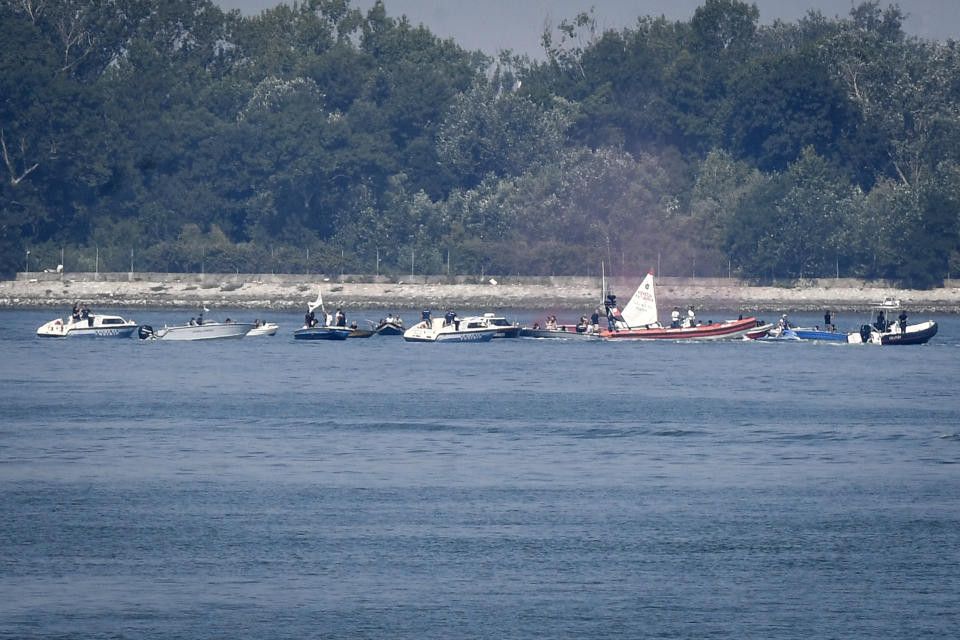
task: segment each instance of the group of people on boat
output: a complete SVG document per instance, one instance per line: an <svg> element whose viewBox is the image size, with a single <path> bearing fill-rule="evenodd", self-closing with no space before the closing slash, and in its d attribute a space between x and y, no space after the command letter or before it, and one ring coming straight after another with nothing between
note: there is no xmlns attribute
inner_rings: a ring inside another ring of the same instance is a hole
<svg viewBox="0 0 960 640"><path fill-rule="evenodd" d="M459 326L460 320L457 315L453 310L448 310L444 317L444 321L443 326L453 325L455 330L459 330Z"/></svg>
<svg viewBox="0 0 960 640"><path fill-rule="evenodd" d="M322 325L316 315L313 309L310 309L305 315L304 327L311 328L322 326L331 326L346 327L346 318L342 308L338 308L336 314L328 313L324 313L324 321Z"/></svg>
<svg viewBox="0 0 960 640"><path fill-rule="evenodd" d="M684 316L683 317L679 307L675 307L671 313L671 328L692 327L698 326L695 310L693 305L689 305Z"/></svg>
<svg viewBox="0 0 960 640"><path fill-rule="evenodd" d="M93 326L93 320L94 314L89 309L85 303L75 303L72 310L71 317L73 323L78 323L85 319L88 323L88 326Z"/></svg>
<svg viewBox="0 0 960 640"><path fill-rule="evenodd" d="M875 321L874 326L878 331L883 332L887 331L893 326L898 325L901 333L905 333L906 331L908 316L905 311L901 311L896 322L890 321L887 320L883 309L880 309L877 314L876 323Z"/></svg>
<svg viewBox="0 0 960 640"><path fill-rule="evenodd" d="M592 334L600 332L599 321L600 316L598 310L595 310L589 318L585 315L582 315L574 327L574 331L578 333L583 333ZM568 331L568 325L564 325L559 323L555 315L550 315L546 319L542 329L549 331ZM539 322L534 322L532 326L533 330L540 330L541 326Z"/></svg>

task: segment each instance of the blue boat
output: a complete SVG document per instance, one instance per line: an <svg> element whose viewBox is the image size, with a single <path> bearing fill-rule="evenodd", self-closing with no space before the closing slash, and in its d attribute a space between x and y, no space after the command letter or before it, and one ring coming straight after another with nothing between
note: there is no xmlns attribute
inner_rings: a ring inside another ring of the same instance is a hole
<svg viewBox="0 0 960 640"><path fill-rule="evenodd" d="M346 340L350 335L353 329L349 327L333 326L317 326L315 327L306 327L298 329L294 331L294 339L301 340Z"/></svg>
<svg viewBox="0 0 960 640"><path fill-rule="evenodd" d="M801 328L793 328L791 330L797 338L810 340L837 341L847 342L847 333L826 331L817 329Z"/></svg>

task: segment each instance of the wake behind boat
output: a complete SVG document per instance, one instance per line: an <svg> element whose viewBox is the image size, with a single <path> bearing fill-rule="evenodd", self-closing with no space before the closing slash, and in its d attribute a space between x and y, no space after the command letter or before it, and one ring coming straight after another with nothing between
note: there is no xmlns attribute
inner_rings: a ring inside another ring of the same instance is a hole
<svg viewBox="0 0 960 640"><path fill-rule="evenodd" d="M655 339L682 340L730 339L743 337L757 329L756 319L752 317L707 324L697 323L692 315L683 325L666 327L659 322L654 279L654 275L651 271L644 279L622 312L616 306L616 297L608 294L604 303L610 328L601 332L601 337L608 339L620 339L651 340Z"/></svg>

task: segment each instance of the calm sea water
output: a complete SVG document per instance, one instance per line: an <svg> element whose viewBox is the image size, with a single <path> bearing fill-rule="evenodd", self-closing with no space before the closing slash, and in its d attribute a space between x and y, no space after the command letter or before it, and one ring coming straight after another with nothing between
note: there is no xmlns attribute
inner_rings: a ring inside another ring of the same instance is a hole
<svg viewBox="0 0 960 640"><path fill-rule="evenodd" d="M941 333L925 347L879 347L800 343L626 343L501 340L487 344L424 345L381 336L337 343L300 343L291 339L302 313L269 314L282 328L275 337L204 344L127 341L40 340L33 335L51 312L2 311L0 323L0 638L946 638L960 629L960 410L957 389L960 318L936 315ZM154 327L186 320L190 311L120 311ZM838 324L854 328L861 318L840 316ZM221 316L253 318L253 312L224 311ZM797 314L793 320L813 324L823 318Z"/></svg>

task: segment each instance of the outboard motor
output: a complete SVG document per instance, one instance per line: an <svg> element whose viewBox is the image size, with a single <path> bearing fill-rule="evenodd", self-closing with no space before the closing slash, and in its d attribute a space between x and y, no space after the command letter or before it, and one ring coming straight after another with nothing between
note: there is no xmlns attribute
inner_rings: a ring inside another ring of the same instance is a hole
<svg viewBox="0 0 960 640"><path fill-rule="evenodd" d="M862 324L859 331L861 339L864 344L868 343L870 339L872 330L872 326L868 324Z"/></svg>
<svg viewBox="0 0 960 640"><path fill-rule="evenodd" d="M154 331L150 325L141 325L138 329L138 337L141 339L149 339L154 337Z"/></svg>

